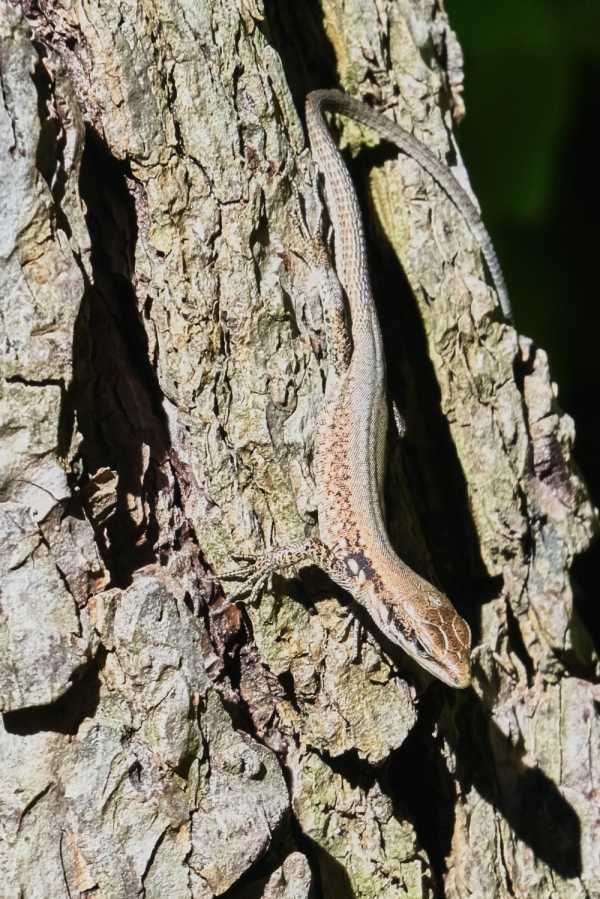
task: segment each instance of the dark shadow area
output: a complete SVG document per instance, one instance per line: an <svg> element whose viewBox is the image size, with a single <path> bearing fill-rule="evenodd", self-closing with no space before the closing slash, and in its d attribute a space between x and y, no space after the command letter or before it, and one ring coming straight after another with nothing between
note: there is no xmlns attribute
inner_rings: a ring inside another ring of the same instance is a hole
<svg viewBox="0 0 600 899"><path fill-rule="evenodd" d="M305 97L311 90L339 87L335 49L324 31L323 14L319 0L305 0L301 3L282 3L277 0L266 0L264 29L268 40L274 46L281 58L287 82L302 121Z"/></svg>
<svg viewBox="0 0 600 899"><path fill-rule="evenodd" d="M564 138L557 195L547 227L548 251L554 259L560 260L563 271L560 286L566 301L562 303L560 333L563 339L559 346L551 349L550 358L553 372L555 357L561 391L559 397L561 404L574 418L576 426L575 459L580 466L594 503L600 506L600 416L600 371L598 344L600 337L600 289L598 285L598 248L600 244L600 222L598 216L600 201L600 180L597 175L597 144L589 137L596 132L600 111L600 59L596 65L589 63L580 66L577 76L577 90L571 127ZM596 651L600 655L600 540L596 539L590 548L576 560L573 571L577 610L593 639Z"/></svg>
<svg viewBox="0 0 600 899"><path fill-rule="evenodd" d="M318 863L322 887L320 892L315 889L315 899L319 899L323 897L339 899L355 899L356 895L352 887L345 867L335 858L321 847L315 845L315 853Z"/></svg>
<svg viewBox="0 0 600 899"><path fill-rule="evenodd" d="M396 807L402 810L413 824L418 840L429 858L434 879L434 895L442 897L444 893L443 876L447 871L446 858L450 853L455 821L456 788L442 752L441 739L432 735L433 725L444 712L446 702L452 708L461 701L456 692L440 686L424 691L419 700L419 716L416 724L400 748L392 753L387 764L387 779L390 795Z"/></svg>
<svg viewBox="0 0 600 899"><path fill-rule="evenodd" d="M535 667L532 659L527 650L519 624L510 603L506 603L506 624L511 650L519 660L523 666L526 672L528 686L531 686L534 680L535 672Z"/></svg>
<svg viewBox="0 0 600 899"><path fill-rule="evenodd" d="M99 703L100 691L99 671L103 664L105 653L102 649L97 657L60 698L53 703L42 706L34 706L2 714L4 726L8 733L23 736L27 736L43 732L51 732L74 736L85 718L93 718Z"/></svg>
<svg viewBox="0 0 600 899"><path fill-rule="evenodd" d="M339 775L354 789L359 788L366 793L373 787L378 780L378 770L360 758L356 748L337 756L333 756L326 752L320 752L321 756L333 772Z"/></svg>
<svg viewBox="0 0 600 899"><path fill-rule="evenodd" d="M459 779L463 790L468 791L472 787L506 819L518 838L531 848L534 854L562 877L569 879L581 876L580 824L576 812L564 798L555 784L538 768L530 768L522 761L526 751L522 745L514 746L490 718L481 704L472 693L457 715L458 737L453 748L457 755Z"/></svg>
<svg viewBox="0 0 600 899"><path fill-rule="evenodd" d="M32 43L39 57L32 74L38 97L38 115L40 123L40 129L36 153L35 165L53 194L59 226L71 237L71 232L68 222L61 208L61 204L66 180L63 155L65 138L62 132L59 118L50 115L49 111L54 105L53 86L48 72L42 61L48 54L47 48L40 42L33 39Z"/></svg>
<svg viewBox="0 0 600 899"><path fill-rule="evenodd" d="M160 388L149 355L149 349L136 298L135 251L137 228L135 205L131 192L137 188L125 164L112 157L106 145L93 130L88 128L81 169L80 192L87 209L86 219L92 243L91 260L94 284L89 284L76 324L74 339L74 382L67 398L83 438L76 467L81 473L74 482L92 523L114 586L127 587L134 570L157 560L153 549L158 533L155 515L156 495L166 481L160 467L168 453L169 441Z"/></svg>
<svg viewBox="0 0 600 899"><path fill-rule="evenodd" d="M600 655L600 540L597 536L589 549L575 558L571 571L571 580L574 596L574 607L590 635L593 642L596 654Z"/></svg>
<svg viewBox="0 0 600 899"><path fill-rule="evenodd" d="M553 782L538 768L530 768L522 762L526 750L521 746L513 746L492 720L473 693L464 698L454 693L452 699L447 688L437 684L424 693L420 701L419 721L403 745L390 759L388 776L393 800L406 808L419 839L427 853L439 878L437 888L443 896L441 876L446 870L445 859L450 852L454 821L452 810L456 800L454 785L443 756L441 738L433 736L433 722L440 721L440 727L457 758L457 773L461 788L465 793L474 788L478 794L504 817L516 836L532 849L534 854L560 876L571 880L581 875L580 823L576 813ZM444 728L453 704L457 704L456 725Z"/></svg>

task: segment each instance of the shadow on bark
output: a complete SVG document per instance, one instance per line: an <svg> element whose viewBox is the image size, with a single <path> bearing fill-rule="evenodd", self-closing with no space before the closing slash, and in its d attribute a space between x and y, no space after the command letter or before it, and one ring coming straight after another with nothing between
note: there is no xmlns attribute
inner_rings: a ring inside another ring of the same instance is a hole
<svg viewBox="0 0 600 899"><path fill-rule="evenodd" d="M600 656L600 604L597 600L597 587L600 580L600 538L596 537L588 549L576 557L571 568L571 582L574 593L574 607L581 619L585 628L592 638L596 654Z"/></svg>
<svg viewBox="0 0 600 899"><path fill-rule="evenodd" d="M556 786L539 768L530 768L523 762L524 750L520 745L513 746L473 694L465 701L456 697L454 702L462 703L456 714L456 726L445 727L448 717L443 714L443 704L453 705L444 686L432 685L421 698L418 723L402 746L391 758L388 775L392 798L408 811L420 841L428 855L441 885L441 874L446 872L445 858L450 854L454 823L454 806L457 800L454 781L448 770L441 740L433 735L433 722L440 721L440 729L457 757L457 774L461 789L467 794L473 787L481 798L500 813L518 838L531 848L535 856L562 877L571 879L579 877L582 869L579 818Z"/></svg>
<svg viewBox="0 0 600 899"><path fill-rule="evenodd" d="M280 3L275 0L266 0L265 5L267 39L275 48L281 59L290 91L302 120L305 97L310 91L318 89L340 87L335 50L323 26L323 10L318 0L305 0L303 4L287 3Z"/></svg>
<svg viewBox="0 0 600 899"><path fill-rule="evenodd" d="M93 718L98 706L100 695L100 685L99 670L102 666L105 653L102 651L77 681L54 703L42 706L32 706L3 714L3 721L6 732L20 736L27 736L43 732L50 732L73 736L77 734L79 727L85 718Z"/></svg>
<svg viewBox="0 0 600 899"><path fill-rule="evenodd" d="M77 486L95 531L114 586L127 587L135 570L156 561L155 545L158 532L155 514L156 495L165 480L160 467L167 457L169 438L159 385L149 357L148 342L136 301L135 248L137 237L136 211L132 191L136 186L125 163L117 161L94 130L88 128L81 169L80 191L87 208L86 219L92 243L91 256L93 283L89 284L77 321L74 336L74 380L69 396L83 440L79 449L81 474Z"/></svg>
<svg viewBox="0 0 600 899"><path fill-rule="evenodd" d="M517 837L529 846L535 855L561 876L568 879L578 877L582 870L580 841L581 831L577 814L560 792L556 784L538 768L530 768L523 761L525 750L521 745L513 745L496 724L490 720L482 704L474 700L458 714L459 737L456 747L459 764L461 786L466 792L472 785L482 798L493 805L507 821Z"/></svg>
<svg viewBox="0 0 600 899"><path fill-rule="evenodd" d="M439 691L434 687L427 690L420 699L417 723L401 747L392 754L388 762L386 775L389 793L396 808L412 821L420 845L425 851L430 862L435 885L434 895L444 896L443 875L447 872L446 859L450 853L452 837L455 825L456 784L448 769L439 740L432 733L436 721L435 717L449 700L445 690Z"/></svg>
<svg viewBox="0 0 600 899"><path fill-rule="evenodd" d="M317 847L317 854L322 886L322 891L321 895L327 897L336 897L336 899L355 899L356 895L350 883L346 868L336 859L331 855L323 850L322 847Z"/></svg>

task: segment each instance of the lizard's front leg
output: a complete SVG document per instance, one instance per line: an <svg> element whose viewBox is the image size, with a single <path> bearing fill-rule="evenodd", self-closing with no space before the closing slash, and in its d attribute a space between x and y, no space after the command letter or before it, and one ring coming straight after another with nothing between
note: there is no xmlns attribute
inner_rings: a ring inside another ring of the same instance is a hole
<svg viewBox="0 0 600 899"><path fill-rule="evenodd" d="M251 604L256 601L267 580L275 571L282 570L305 561L311 561L325 572L338 584L346 586L350 576L345 564L325 543L315 538L307 538L306 540L293 543L281 548L277 548L260 555L247 566L226 571L215 577L215 580L223 580L243 578L243 581L236 590L227 597L223 605L214 615L220 614L225 606L240 599L244 593L251 591L247 602Z"/></svg>

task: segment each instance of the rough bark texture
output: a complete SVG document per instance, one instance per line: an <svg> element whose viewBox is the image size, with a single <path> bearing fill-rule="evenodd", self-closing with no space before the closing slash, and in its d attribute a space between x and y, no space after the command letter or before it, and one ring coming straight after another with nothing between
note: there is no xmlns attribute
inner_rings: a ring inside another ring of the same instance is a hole
<svg viewBox="0 0 600 899"><path fill-rule="evenodd" d="M440 582L475 631L474 687L460 695L427 677L369 627L356 662L346 596L312 568L275 581L256 608L212 614L224 596L208 575L232 566L231 558L316 533L312 443L326 372L323 320L305 229L321 240L323 210L301 120L306 91L334 85L383 105L467 179L450 129L461 108L461 53L442 9L432 0L280 0L71 0L31 0L25 9L0 1L0 294L2 330L0 564L0 894L11 899L97 897L330 899L600 896L600 736L595 655L574 611L568 569L596 529L592 508L569 461L573 424L557 407L545 355L501 321L469 230L450 201L417 165L343 122L341 135L364 203L375 289L388 349L390 391L405 414L409 434L402 444L391 435L387 506L392 538L409 565Z"/></svg>

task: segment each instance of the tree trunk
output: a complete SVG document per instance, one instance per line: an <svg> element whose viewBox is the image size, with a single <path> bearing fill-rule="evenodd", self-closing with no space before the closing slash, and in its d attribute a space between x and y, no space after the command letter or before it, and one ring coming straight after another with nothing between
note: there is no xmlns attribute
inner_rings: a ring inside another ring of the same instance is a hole
<svg viewBox="0 0 600 899"><path fill-rule="evenodd" d="M318 533L312 464L314 431L327 373L323 315L307 242L326 232L317 178L303 131L303 101L309 89L336 86L384 107L467 180L450 127L461 115L461 52L442 8L429 0L219 0L29 0L24 9L0 0L1 156L2 452L0 656L0 893L8 899L145 896L149 899L411 897L600 897L600 744L596 656L574 611L568 569L596 530L593 510L570 460L573 424L557 407L545 355L503 322L468 227L441 189L413 162L345 122L339 126L364 209L375 293L386 341L389 387L408 423L405 441L390 435L386 501L390 533L401 557L441 585L474 631L474 686L461 694L434 681L382 640L369 621L356 659L348 597L310 566L274 579L255 607L222 606L224 593L210 575L231 567L233 558Z"/></svg>

